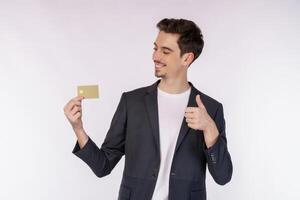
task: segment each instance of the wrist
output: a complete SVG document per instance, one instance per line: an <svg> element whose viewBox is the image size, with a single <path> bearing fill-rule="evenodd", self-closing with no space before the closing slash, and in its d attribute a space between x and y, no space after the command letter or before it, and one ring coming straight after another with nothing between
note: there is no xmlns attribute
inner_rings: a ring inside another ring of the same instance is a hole
<svg viewBox="0 0 300 200"><path fill-rule="evenodd" d="M76 128L78 127L73 127L73 129L76 134L77 135L85 133L84 129L85 128L81 127Z"/></svg>
<svg viewBox="0 0 300 200"><path fill-rule="evenodd" d="M212 119L207 125L203 131L205 133L213 132L216 128L217 128L215 123Z"/></svg>
<svg viewBox="0 0 300 200"><path fill-rule="evenodd" d="M204 133L204 137L207 148L209 148L215 144L217 140L219 133L216 125L213 121L213 123L209 124L205 130L203 131Z"/></svg>

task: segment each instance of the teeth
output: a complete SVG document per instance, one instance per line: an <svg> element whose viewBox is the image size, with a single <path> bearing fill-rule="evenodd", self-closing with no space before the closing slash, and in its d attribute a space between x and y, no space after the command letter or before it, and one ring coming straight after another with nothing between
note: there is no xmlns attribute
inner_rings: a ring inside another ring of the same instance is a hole
<svg viewBox="0 0 300 200"><path fill-rule="evenodd" d="M166 65L160 64L156 64L155 67L159 68L164 66Z"/></svg>

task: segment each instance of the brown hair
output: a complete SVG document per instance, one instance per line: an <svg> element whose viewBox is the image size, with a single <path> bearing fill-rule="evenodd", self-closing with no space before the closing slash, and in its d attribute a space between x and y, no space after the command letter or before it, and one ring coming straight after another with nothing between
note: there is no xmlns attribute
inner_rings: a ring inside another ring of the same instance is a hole
<svg viewBox="0 0 300 200"><path fill-rule="evenodd" d="M180 35L178 41L177 41L180 51L180 56L181 56L185 53L193 52L194 56L194 60L192 62L198 58L202 51L204 45L203 36L201 31L199 27L192 21L184 19L180 19L166 18L164 19L163 19L157 24L157 28L161 31L163 31L167 33L176 33Z"/></svg>

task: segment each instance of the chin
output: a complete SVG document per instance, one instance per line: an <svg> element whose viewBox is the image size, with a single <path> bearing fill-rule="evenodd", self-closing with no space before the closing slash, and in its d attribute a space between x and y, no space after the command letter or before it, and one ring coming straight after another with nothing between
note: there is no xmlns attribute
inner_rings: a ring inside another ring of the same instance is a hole
<svg viewBox="0 0 300 200"><path fill-rule="evenodd" d="M155 76L158 78L164 78L166 76L163 74L155 73Z"/></svg>

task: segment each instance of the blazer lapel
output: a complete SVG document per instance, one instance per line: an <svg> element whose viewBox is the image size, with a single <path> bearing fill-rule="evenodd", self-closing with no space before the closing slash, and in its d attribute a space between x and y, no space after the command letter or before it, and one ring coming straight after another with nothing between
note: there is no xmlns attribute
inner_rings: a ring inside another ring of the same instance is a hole
<svg viewBox="0 0 300 200"><path fill-rule="evenodd" d="M159 132L159 126L158 111L157 92L157 86L160 81L161 80L158 80L148 88L147 93L145 96L145 103L146 109L148 113L149 120L152 128L152 132L154 137L155 143L157 147L158 152L160 152Z"/></svg>
<svg viewBox="0 0 300 200"><path fill-rule="evenodd" d="M174 153L174 155L182 142L185 136L188 132L190 129L187 124L185 118L186 117L184 117L182 122L180 130L177 141ZM195 99L197 94L197 90L196 89L190 81L189 83L191 87L191 92L189 98L187 107L197 107L197 104Z"/></svg>

